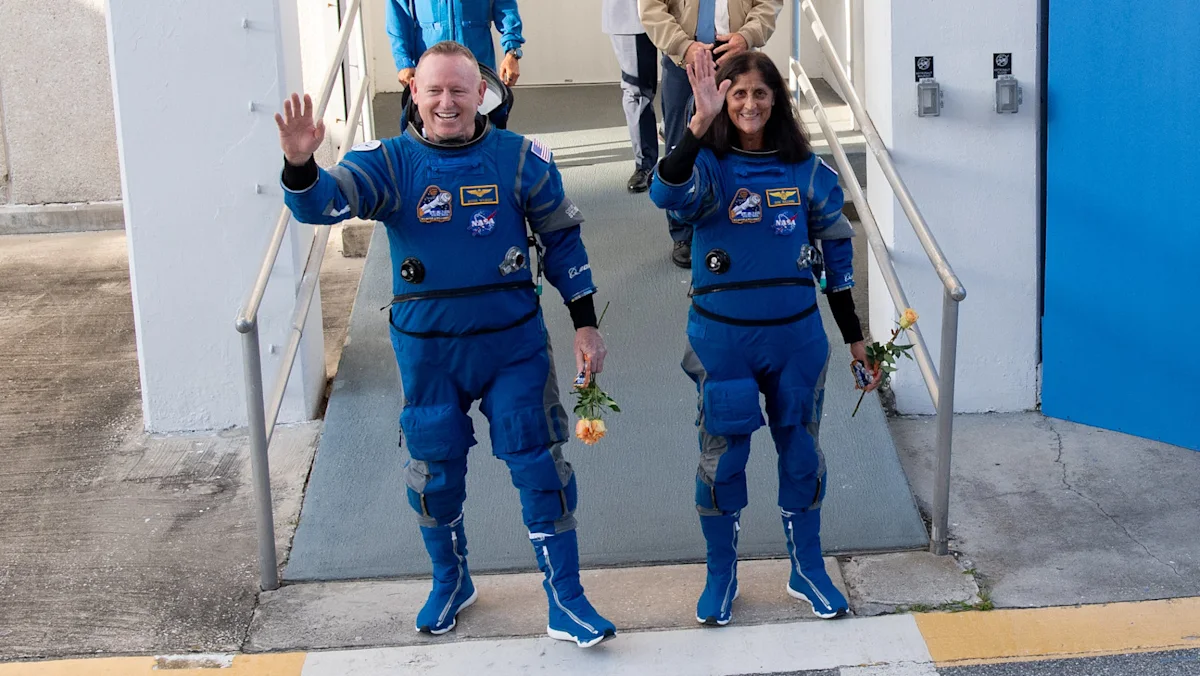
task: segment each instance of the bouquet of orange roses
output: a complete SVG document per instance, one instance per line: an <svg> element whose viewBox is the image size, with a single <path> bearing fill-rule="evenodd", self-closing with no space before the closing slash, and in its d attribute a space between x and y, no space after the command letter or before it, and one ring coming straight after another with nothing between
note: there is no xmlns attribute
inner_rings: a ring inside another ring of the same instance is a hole
<svg viewBox="0 0 1200 676"><path fill-rule="evenodd" d="M573 411L578 418L575 430L576 437L590 446L603 438L607 430L602 415L604 408L620 413L620 408L614 400L598 386L595 375L591 373L589 359L584 355L584 370L577 378L574 384L575 393L578 398ZM607 303L597 323L598 328L608 308Z"/></svg>

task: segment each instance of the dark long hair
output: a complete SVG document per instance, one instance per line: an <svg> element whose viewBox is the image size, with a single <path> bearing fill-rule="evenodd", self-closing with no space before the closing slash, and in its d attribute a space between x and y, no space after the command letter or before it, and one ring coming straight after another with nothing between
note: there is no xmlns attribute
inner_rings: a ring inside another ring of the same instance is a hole
<svg viewBox="0 0 1200 676"><path fill-rule="evenodd" d="M739 76L756 70L774 94L774 103L764 129L764 150L777 152L780 159L786 163L795 163L807 160L811 153L811 148L807 137L796 118L791 101L791 96L780 73L770 58L761 52L747 51L732 57L718 70L715 79L718 84L727 79L735 82ZM720 157L740 147L739 133L728 114L727 104L723 104L722 109L701 140Z"/></svg>

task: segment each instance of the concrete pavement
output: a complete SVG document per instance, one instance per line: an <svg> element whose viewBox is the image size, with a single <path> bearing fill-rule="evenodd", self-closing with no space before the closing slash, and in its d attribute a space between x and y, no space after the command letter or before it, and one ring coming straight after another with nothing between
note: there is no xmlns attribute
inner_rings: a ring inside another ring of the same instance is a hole
<svg viewBox="0 0 1200 676"><path fill-rule="evenodd" d="M0 237L0 329L0 378L5 383L0 417L0 660L26 657L137 652L241 649L257 600L259 569L245 431L163 436L143 434L125 235L121 232ZM320 428L319 423L278 428L272 448L272 482L280 560L285 560ZM361 263L335 256L322 282L332 309L347 288L353 293ZM337 311L326 317L330 348L339 347Z"/></svg>
<svg viewBox="0 0 1200 676"><path fill-rule="evenodd" d="M1196 479L1200 474L1200 452L1028 413L957 416L955 420L950 509L950 545L968 569L977 570L996 607L1031 607L1166 598L1200 595L1200 538L1197 533L1200 498ZM935 421L931 418L892 418L889 422L902 463L919 505L926 514L933 495Z"/></svg>

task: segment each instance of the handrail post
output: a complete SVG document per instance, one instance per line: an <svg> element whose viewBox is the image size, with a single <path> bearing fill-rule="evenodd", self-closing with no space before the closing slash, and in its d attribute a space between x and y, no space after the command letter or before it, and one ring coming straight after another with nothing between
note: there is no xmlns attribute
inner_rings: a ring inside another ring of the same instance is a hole
<svg viewBox="0 0 1200 676"><path fill-rule="evenodd" d="M303 333L303 326L314 298L329 229L314 234L297 300L288 352L281 366L277 397L273 395L269 427L265 405L258 320L260 306L291 218L291 211L285 206L281 210L264 259L245 303L239 311L235 324L242 337L245 389L258 544L261 590L277 590L279 586L269 462L269 446L285 390ZM340 26L337 53L326 72L315 114L317 120L323 117L337 75L346 61L348 41L356 21L361 19L361 0L350 0ZM352 144L368 86L364 45L364 58L359 90L352 112L348 116L345 140L338 154L339 161Z"/></svg>
<svg viewBox="0 0 1200 676"><path fill-rule="evenodd" d="M945 288L943 301L939 394L937 402L937 423L935 485L930 550L934 555L945 555L948 551L948 522L955 381L956 355L958 327L958 302L953 297L951 290Z"/></svg>
<svg viewBox="0 0 1200 676"><path fill-rule="evenodd" d="M798 65L801 61L801 42L803 15L801 9L799 0L795 0L792 4L793 11L792 22L792 35L793 39L792 48L792 58ZM801 89L798 85L797 78L789 67L789 79L796 84L794 97L796 106L799 106L801 99Z"/></svg>
<svg viewBox="0 0 1200 676"><path fill-rule="evenodd" d="M263 385L258 328L256 321L242 336L243 355L249 435L251 444L251 461L259 551L260 584L261 590L270 591L279 588L275 541L263 394Z"/></svg>

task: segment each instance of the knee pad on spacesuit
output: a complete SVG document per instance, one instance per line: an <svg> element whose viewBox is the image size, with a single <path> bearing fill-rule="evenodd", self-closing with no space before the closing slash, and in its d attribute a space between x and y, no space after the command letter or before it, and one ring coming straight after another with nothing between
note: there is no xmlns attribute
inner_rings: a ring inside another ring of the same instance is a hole
<svg viewBox="0 0 1200 676"><path fill-rule="evenodd" d="M463 456L444 461L427 462L423 460L411 459L405 465L406 496L410 506L417 512L421 526L432 527L446 525L461 514L466 495L467 457Z"/></svg>
<svg viewBox="0 0 1200 676"><path fill-rule="evenodd" d="M726 380L710 380L704 382L702 404L704 417L703 426L708 433L716 436L749 435L765 423L759 405L759 392L757 382L752 379Z"/></svg>
<svg viewBox="0 0 1200 676"><path fill-rule="evenodd" d="M729 515L744 509L748 504L748 491L745 473L741 472L722 482L716 482L713 477L707 476L701 467L696 476L695 500L698 512L703 516Z"/></svg>
<svg viewBox="0 0 1200 676"><path fill-rule="evenodd" d="M564 532L575 527L574 512L577 506L577 485L573 469L561 454L560 443L499 455L509 466L513 484L519 489L524 521L531 532Z"/></svg>

